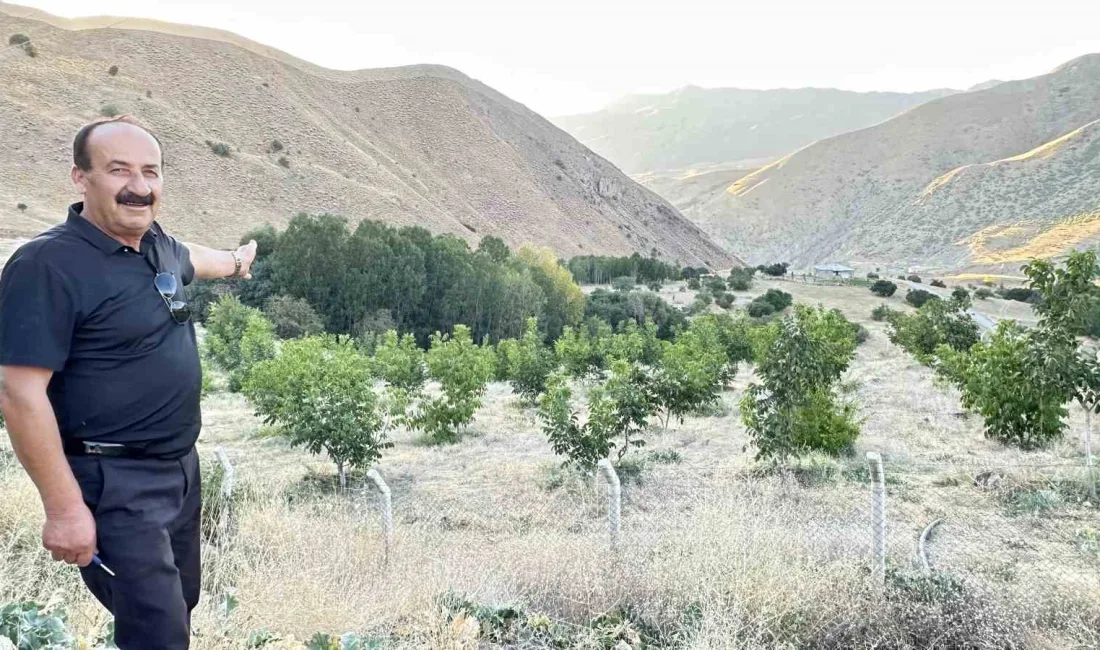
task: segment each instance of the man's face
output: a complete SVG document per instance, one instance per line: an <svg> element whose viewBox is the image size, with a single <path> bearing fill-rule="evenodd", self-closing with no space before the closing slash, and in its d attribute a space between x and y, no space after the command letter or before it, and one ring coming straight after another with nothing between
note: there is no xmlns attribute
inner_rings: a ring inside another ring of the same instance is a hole
<svg viewBox="0 0 1100 650"><path fill-rule="evenodd" d="M161 150L155 139L141 128L127 123L110 123L95 128L87 143L92 168L87 171L74 167L72 174L74 181L83 195L86 214L102 228L115 235L127 237L139 237L147 231L156 217L161 199L162 183Z"/></svg>

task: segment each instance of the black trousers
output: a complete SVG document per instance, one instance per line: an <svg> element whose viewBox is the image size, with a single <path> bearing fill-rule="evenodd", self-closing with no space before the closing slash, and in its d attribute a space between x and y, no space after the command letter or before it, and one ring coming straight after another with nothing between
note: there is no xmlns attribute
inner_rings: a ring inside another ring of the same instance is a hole
<svg viewBox="0 0 1100 650"><path fill-rule="evenodd" d="M186 650L189 646L191 612L199 601L201 575L200 556L201 491L198 454L193 449L186 456L175 460L74 456L67 457L86 501L96 521L98 556L115 574L114 578L94 564L81 569L83 580L95 597L115 616L115 641L120 650Z"/></svg>

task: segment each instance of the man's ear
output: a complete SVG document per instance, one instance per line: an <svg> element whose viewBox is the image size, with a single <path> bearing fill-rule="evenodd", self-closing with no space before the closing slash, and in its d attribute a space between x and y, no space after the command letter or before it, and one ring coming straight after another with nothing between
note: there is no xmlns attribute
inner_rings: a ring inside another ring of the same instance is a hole
<svg viewBox="0 0 1100 650"><path fill-rule="evenodd" d="M87 181L85 172L75 165L71 168L71 178L73 183L76 187L81 195L85 194L87 189Z"/></svg>

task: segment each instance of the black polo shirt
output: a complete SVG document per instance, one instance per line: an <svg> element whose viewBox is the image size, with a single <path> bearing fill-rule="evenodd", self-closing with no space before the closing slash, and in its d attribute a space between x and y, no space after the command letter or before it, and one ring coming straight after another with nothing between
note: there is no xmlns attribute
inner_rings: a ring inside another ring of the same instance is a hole
<svg viewBox="0 0 1100 650"><path fill-rule="evenodd" d="M8 261L0 278L0 365L40 367L54 371L47 391L63 438L140 445L157 454L182 455L193 446L200 430L201 369L193 323L176 324L153 282L157 272L175 273L179 290L176 300L186 300L183 287L193 281L194 271L187 248L154 224L142 239L140 252L116 241L80 215L82 203L71 205L67 219L19 248Z"/></svg>

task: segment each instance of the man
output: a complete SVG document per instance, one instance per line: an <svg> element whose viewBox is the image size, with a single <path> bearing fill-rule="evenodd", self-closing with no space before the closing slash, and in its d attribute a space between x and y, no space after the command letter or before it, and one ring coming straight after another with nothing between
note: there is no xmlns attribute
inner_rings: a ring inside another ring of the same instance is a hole
<svg viewBox="0 0 1100 650"><path fill-rule="evenodd" d="M247 277L257 248L254 241L230 253L176 241L155 220L162 200L163 164L159 140L131 118L125 117L85 125L74 137L72 179L84 199L70 207L67 219L16 250L0 276L0 403L15 452L39 491L46 514L42 543L55 559L78 565L87 587L114 616L118 648L150 650L184 649L189 646L190 616L200 593L200 508L199 467L194 445L200 429L201 367L184 286L196 278Z"/></svg>

